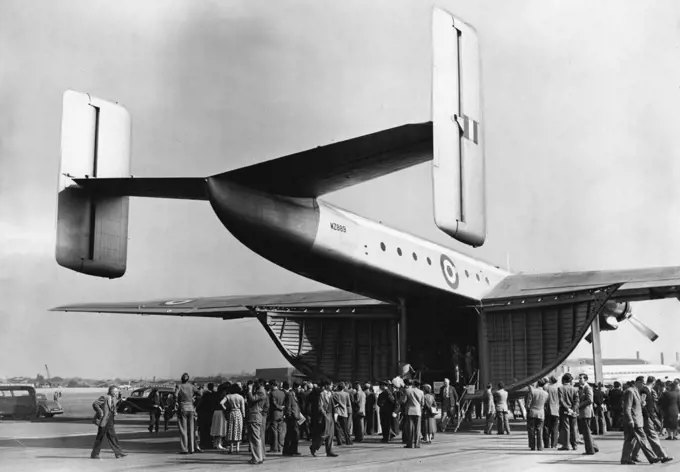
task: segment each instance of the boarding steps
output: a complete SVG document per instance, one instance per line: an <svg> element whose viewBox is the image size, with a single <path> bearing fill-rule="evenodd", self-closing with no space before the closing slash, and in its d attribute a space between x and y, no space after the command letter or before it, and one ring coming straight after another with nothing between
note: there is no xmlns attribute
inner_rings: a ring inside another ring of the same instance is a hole
<svg viewBox="0 0 680 472"><path fill-rule="evenodd" d="M473 373L468 384L465 387L457 405L457 413L455 421L450 421L447 425L445 432L457 432L466 415L469 408L472 402L468 397L470 393L472 393L478 390L479 376L479 371L477 368Z"/></svg>

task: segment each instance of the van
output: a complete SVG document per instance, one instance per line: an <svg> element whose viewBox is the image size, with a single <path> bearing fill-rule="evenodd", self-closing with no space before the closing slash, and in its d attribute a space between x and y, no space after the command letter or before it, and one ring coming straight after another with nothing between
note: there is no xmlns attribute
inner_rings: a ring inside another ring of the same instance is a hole
<svg viewBox="0 0 680 472"><path fill-rule="evenodd" d="M38 409L37 397L35 388L29 384L0 384L0 419L10 417L14 419L31 419L36 417Z"/></svg>

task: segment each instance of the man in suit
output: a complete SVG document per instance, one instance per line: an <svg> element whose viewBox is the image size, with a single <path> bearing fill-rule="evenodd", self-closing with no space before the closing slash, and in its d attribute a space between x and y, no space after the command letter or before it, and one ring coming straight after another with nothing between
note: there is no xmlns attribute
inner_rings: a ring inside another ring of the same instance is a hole
<svg viewBox="0 0 680 472"><path fill-rule="evenodd" d="M543 442L542 437L543 425L545 417L545 405L549 398L548 394L543 388L546 382L542 379L535 385L530 386L530 390L526 400L527 410L527 428L529 439L529 447L532 451L538 449L539 451L543 450Z"/></svg>
<svg viewBox="0 0 680 472"><path fill-rule="evenodd" d="M647 385L645 385L643 376L636 377L636 388L639 390L642 407L643 423L643 430L648 441L654 453L663 463L673 459L668 457L665 451L661 446L656 428L657 419L656 410L656 402L651 389L653 385L655 378L651 376L647 378ZM637 454L633 452L633 461L636 461Z"/></svg>
<svg viewBox="0 0 680 472"><path fill-rule="evenodd" d="M159 429L160 418L162 411L161 397L159 392L157 388L153 388L149 395L149 400L151 404L151 409L149 412L149 425L148 429L150 433L154 432L154 426L157 434Z"/></svg>
<svg viewBox="0 0 680 472"><path fill-rule="evenodd" d="M454 387L450 383L450 379L444 378L444 385L440 388L441 408L441 422L443 431L446 431L447 426L451 418L453 418L455 414L455 409L458 404L458 395Z"/></svg>
<svg viewBox="0 0 680 472"><path fill-rule="evenodd" d="M623 392L621 388L621 382L615 381L613 385L613 389L610 390L608 397L609 408L611 412L612 416L612 429L622 430Z"/></svg>
<svg viewBox="0 0 680 472"><path fill-rule="evenodd" d="M380 393L378 396L377 402L379 409L380 424L382 429L383 439L380 441L386 443L392 439L391 431L391 427L393 419L396 415L395 409L396 407L396 403L393 395L388 386L387 381L381 381L379 385Z"/></svg>
<svg viewBox="0 0 680 472"><path fill-rule="evenodd" d="M496 412L497 424L497 434L501 435L504 434L510 434L510 429L508 417L509 412L508 405L508 393L504 388L504 382L498 382L498 389L494 394L494 400Z"/></svg>
<svg viewBox="0 0 680 472"><path fill-rule="evenodd" d="M492 388L492 384L489 383L483 395L482 403L483 403L486 414L486 424L484 434L491 434L496 416L495 408L495 404L493 396Z"/></svg>
<svg viewBox="0 0 680 472"><path fill-rule="evenodd" d="M100 459L100 452L103 439L106 436L113 451L116 458L121 458L127 455L122 450L119 444L114 425L114 419L117 413L116 411L118 395L118 388L115 386L110 386L106 395L101 397L92 404L95 413L94 422L98 427L96 438L91 454L91 459Z"/></svg>
<svg viewBox="0 0 680 472"><path fill-rule="evenodd" d="M299 456L298 448L299 438L299 432L298 421L301 416L300 410L297 398L295 393L287 382L283 382L282 389L285 394L284 407L284 417L286 424L286 433L284 441L282 455L285 456Z"/></svg>
<svg viewBox="0 0 680 472"><path fill-rule="evenodd" d="M354 412L354 424L355 442L362 442L364 433L365 424L364 424L366 413L366 394L362 390L359 382L355 382L355 388L356 392L354 395L354 401L355 405Z"/></svg>
<svg viewBox="0 0 680 472"><path fill-rule="evenodd" d="M336 390L333 394L333 399L335 403L335 412L337 415L337 419L335 425L336 440L338 445L352 445L353 443L348 428L348 420L350 417L350 394L345 390L345 386L344 382L340 382Z"/></svg>
<svg viewBox="0 0 680 472"><path fill-rule="evenodd" d="M404 431L406 436L407 441L404 447L409 448L420 448L421 436L421 424L422 408L424 404L424 394L420 388L420 381L407 379L405 381L406 386L405 393L406 400L405 405L406 418Z"/></svg>
<svg viewBox="0 0 680 472"><path fill-rule="evenodd" d="M248 390L246 395L247 405L246 420L248 425L249 437L248 437L251 454L251 459L249 463L254 465L263 463L264 459L264 450L262 433L264 433L262 416L264 407L267 397L264 388L258 381L247 385Z"/></svg>
<svg viewBox="0 0 680 472"><path fill-rule="evenodd" d="M642 412L642 402L638 389L633 382L629 382L623 396L623 417L624 439L621 460L621 464L636 464L640 448L651 465L662 460L656 456L649 443L644 432L644 420Z"/></svg>
<svg viewBox="0 0 680 472"><path fill-rule="evenodd" d="M548 400L546 404L546 414L544 432L544 444L546 448L556 448L558 443L560 418L559 413L560 404L558 387L556 378L553 374L549 379L549 382L545 384L544 390L548 393Z"/></svg>
<svg viewBox="0 0 680 472"><path fill-rule="evenodd" d="M579 400L579 391L572 385L573 379L571 373L565 373L562 378L562 384L558 388L558 392L560 407L559 413L560 417L560 431L559 440L560 446L559 450L569 450L569 445L573 450L577 450L576 435Z"/></svg>
<svg viewBox="0 0 680 472"><path fill-rule="evenodd" d="M316 453L320 448L323 443L327 457L337 457L338 455L332 451L334 428L334 404L333 395L330 391L331 387L330 383L326 381L322 381L319 388L315 388L309 396L309 400L312 422L311 426L312 436L312 443L310 446L310 453L316 457Z"/></svg>
<svg viewBox="0 0 680 472"><path fill-rule="evenodd" d="M299 434L301 439L311 440L310 425L310 415L308 405L308 398L311 391L311 384L304 382L297 389L294 382L294 389L297 393L298 404L302 415L305 417L306 421L299 426Z"/></svg>
<svg viewBox="0 0 680 472"><path fill-rule="evenodd" d="M578 423L579 429L584 439L585 455L595 455L599 450L592 437L592 423L594 416L594 396L593 391L588 382L588 375L582 372L579 376L579 381L580 387L578 412L579 410Z"/></svg>
<svg viewBox="0 0 680 472"><path fill-rule="evenodd" d="M278 453L282 451L286 430L286 424L284 421L284 405L286 394L279 389L279 382L275 380L271 382L271 391L269 395L269 417L272 439L270 452Z"/></svg>

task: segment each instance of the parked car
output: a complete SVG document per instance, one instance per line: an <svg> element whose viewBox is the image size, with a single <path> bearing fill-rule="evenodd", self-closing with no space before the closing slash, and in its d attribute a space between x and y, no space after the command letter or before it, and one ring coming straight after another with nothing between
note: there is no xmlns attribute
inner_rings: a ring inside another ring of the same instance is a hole
<svg viewBox="0 0 680 472"><path fill-rule="evenodd" d="M149 395L154 388L158 390L161 396L161 403L165 404L168 395L173 394L176 386L163 384L164 385L149 385L135 389L129 396L125 398L118 404L117 411L120 413L132 414L137 413L142 413L151 411L152 405Z"/></svg>
<svg viewBox="0 0 680 472"><path fill-rule="evenodd" d="M35 417L37 409L36 391L33 385L21 384L0 384L0 419L10 417L14 419L30 419Z"/></svg>
<svg viewBox="0 0 680 472"><path fill-rule="evenodd" d="M64 412L63 408L57 401L48 399L45 394L39 393L36 395L37 401L37 418L41 417L50 418L56 415L63 414Z"/></svg>

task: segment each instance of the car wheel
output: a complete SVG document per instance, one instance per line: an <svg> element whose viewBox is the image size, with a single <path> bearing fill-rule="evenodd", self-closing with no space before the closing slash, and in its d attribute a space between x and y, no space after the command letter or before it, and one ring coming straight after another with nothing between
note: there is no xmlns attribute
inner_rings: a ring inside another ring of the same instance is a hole
<svg viewBox="0 0 680 472"><path fill-rule="evenodd" d="M54 415L51 413L46 413L44 414L45 418L52 418Z"/></svg>

